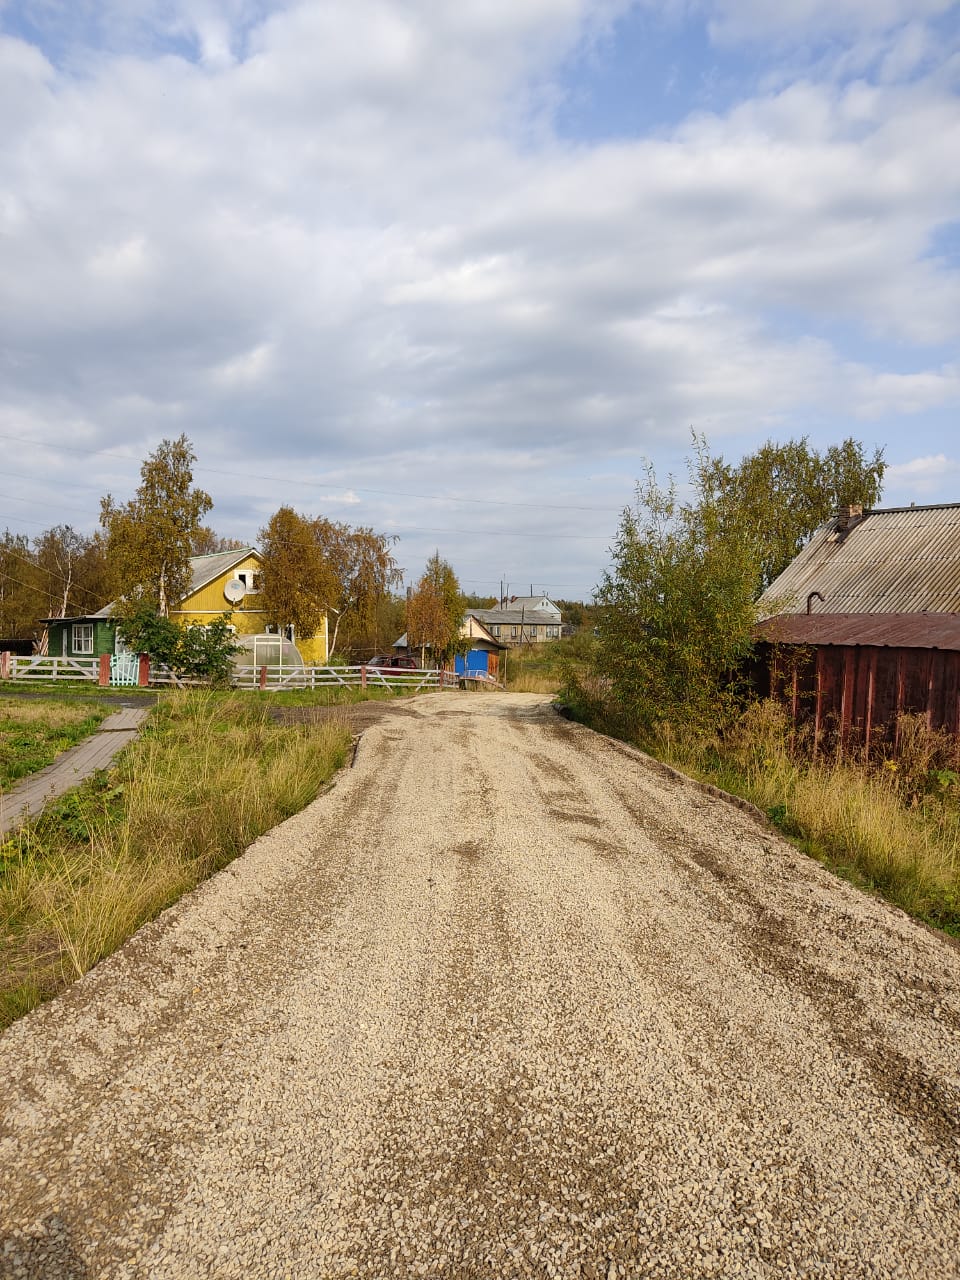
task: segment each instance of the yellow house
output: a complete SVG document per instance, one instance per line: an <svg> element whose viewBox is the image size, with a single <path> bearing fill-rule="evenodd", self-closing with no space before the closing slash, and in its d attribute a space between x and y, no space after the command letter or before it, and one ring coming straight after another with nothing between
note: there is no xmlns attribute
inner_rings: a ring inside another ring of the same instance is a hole
<svg viewBox="0 0 960 1280"><path fill-rule="evenodd" d="M190 558L191 583L178 609L170 609L170 620L182 624L195 623L206 624L226 611L231 611L231 622L239 636L263 635L268 629L267 616L260 606L261 558L255 547L240 549ZM328 633L327 620L325 615L322 630L313 637L292 636L297 648L307 665L324 665L328 656Z"/></svg>

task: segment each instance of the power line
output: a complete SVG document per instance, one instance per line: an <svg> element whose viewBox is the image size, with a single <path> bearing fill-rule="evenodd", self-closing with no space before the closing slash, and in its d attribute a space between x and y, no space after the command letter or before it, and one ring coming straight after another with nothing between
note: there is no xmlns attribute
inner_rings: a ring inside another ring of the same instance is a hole
<svg viewBox="0 0 960 1280"><path fill-rule="evenodd" d="M0 493L0 498L3 498L33 506L37 506L36 499L24 498L4 493ZM77 512L83 514L88 514L87 510L72 506L63 504L58 501L58 509ZM28 521L31 523L41 523L36 521Z"/></svg>
<svg viewBox="0 0 960 1280"><path fill-rule="evenodd" d="M72 593L76 593L81 596L86 596L91 599L98 599L94 592L53 571L30 557L24 555L10 547L0 546L0 555L6 554L14 557L37 571L45 574L63 586L70 585ZM6 572L6 576L11 580L30 590L37 590L36 585L28 585Z"/></svg>

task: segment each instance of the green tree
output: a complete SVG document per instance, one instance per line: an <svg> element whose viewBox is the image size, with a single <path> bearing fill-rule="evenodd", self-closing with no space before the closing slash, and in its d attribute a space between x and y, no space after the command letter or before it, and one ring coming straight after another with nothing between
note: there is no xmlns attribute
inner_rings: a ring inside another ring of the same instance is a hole
<svg viewBox="0 0 960 1280"><path fill-rule="evenodd" d="M230 623L231 614L226 612L205 624L192 623L178 628L180 634L174 661L174 670L187 677L205 679L215 684L224 684L228 682L232 669L232 657L242 648L235 642Z"/></svg>
<svg viewBox="0 0 960 1280"><path fill-rule="evenodd" d="M341 628L347 641L355 645L375 627L381 602L401 580L402 573L391 551L395 539L366 527L356 527L319 517L313 522L314 536L326 565L324 603L332 621L329 642L329 655L333 656L341 639Z"/></svg>
<svg viewBox="0 0 960 1280"><path fill-rule="evenodd" d="M15 638L30 638L36 634L37 619L41 614L43 594L35 557L26 536L12 533L8 528L0 539L0 636Z"/></svg>
<svg viewBox="0 0 960 1280"><path fill-rule="evenodd" d="M191 539L191 555L196 556L213 554L228 551L245 549L248 543L236 539L219 535L209 526L203 525L198 527Z"/></svg>
<svg viewBox="0 0 960 1280"><path fill-rule="evenodd" d="M651 740L669 723L713 727L723 720L731 701L730 673L749 649L754 618L753 589L758 571L750 543L740 536L717 482L717 473L703 443L698 440L695 457L687 463L692 499L681 502L673 479L662 489L651 465L637 487L635 505L624 511L613 550L613 562L597 590L597 670L606 682L619 726L628 736Z"/></svg>
<svg viewBox="0 0 960 1280"><path fill-rule="evenodd" d="M107 560L114 596L122 602L122 609L129 610L147 602L162 616L167 617L172 604L183 598L189 583L189 563L194 538L204 515L213 507L210 495L192 485L192 466L197 458L185 434L174 441L164 440L141 466L141 483L132 501L119 506L109 494L101 501L101 521L107 537Z"/></svg>
<svg viewBox="0 0 960 1280"><path fill-rule="evenodd" d="M67 617L77 613L94 611L104 605L109 597L106 569L104 540L99 533L89 536L81 534L68 525L54 525L34 540L34 555L39 577L39 588L42 596L40 617Z"/></svg>
<svg viewBox="0 0 960 1280"><path fill-rule="evenodd" d="M154 607L146 601L130 609L123 619L120 628L121 635L128 648L134 652L149 654L152 659L176 670L181 629L175 622L159 614Z"/></svg>
<svg viewBox="0 0 960 1280"><path fill-rule="evenodd" d="M742 536L749 538L754 548L758 566L757 595L792 561L817 527L834 515L841 505L857 503L869 508L879 502L885 466L882 449L877 449L868 457L862 444L849 438L821 453L811 448L806 437L780 444L769 441L734 467L719 458L710 461L711 483L724 503L734 511Z"/></svg>
<svg viewBox="0 0 960 1280"><path fill-rule="evenodd" d="M424 573L410 597L407 606L407 629L409 646L421 649L421 663L426 650L430 650L433 660L439 665L445 664L457 650L464 611L463 598L457 578L451 566L441 558L437 550L428 562Z"/></svg>
<svg viewBox="0 0 960 1280"><path fill-rule="evenodd" d="M266 527L260 530L260 549L263 566L261 605L271 623L283 629L292 626L295 636L311 637L321 631L328 601L336 597L337 585L332 569L317 540L313 519L298 513L288 506L283 506L274 513Z"/></svg>

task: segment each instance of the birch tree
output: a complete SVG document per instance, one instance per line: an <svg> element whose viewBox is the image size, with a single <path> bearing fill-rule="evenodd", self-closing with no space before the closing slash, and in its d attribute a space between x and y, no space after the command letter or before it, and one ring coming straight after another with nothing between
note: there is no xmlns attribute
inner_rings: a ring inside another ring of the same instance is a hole
<svg viewBox="0 0 960 1280"><path fill-rule="evenodd" d="M428 648L439 666L454 653L463 621L464 605L459 583L451 566L436 553L428 561L425 571L411 595L407 608L407 623L408 645L421 648L421 665L425 659L425 652Z"/></svg>
<svg viewBox="0 0 960 1280"><path fill-rule="evenodd" d="M145 603L152 605L160 616L167 617L171 607L184 597L189 583L189 563L194 539L204 516L212 508L212 500L206 492L193 486L192 466L197 458L185 434L174 441L165 439L141 466L141 483L134 498L125 504L117 504L109 493L101 502L101 522L107 537L107 564L114 596L129 610Z"/></svg>

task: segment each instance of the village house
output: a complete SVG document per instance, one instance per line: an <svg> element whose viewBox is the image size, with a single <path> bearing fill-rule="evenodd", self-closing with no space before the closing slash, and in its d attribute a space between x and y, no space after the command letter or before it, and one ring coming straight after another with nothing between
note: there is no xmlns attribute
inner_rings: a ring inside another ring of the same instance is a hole
<svg viewBox="0 0 960 1280"><path fill-rule="evenodd" d="M561 638L562 618L560 609L545 595L533 596L512 596L502 601L500 607L471 610L472 615L487 628L493 637L508 647L524 644L536 644Z"/></svg>
<svg viewBox="0 0 960 1280"><path fill-rule="evenodd" d="M764 671L761 693L770 692L785 699L796 722L812 725L817 740L822 732L839 733L841 741L869 748L881 740L896 743L898 717L905 713L921 714L931 728L960 733L960 503L868 510L849 505L819 528L805 547L759 598L760 621L755 632Z"/></svg>
<svg viewBox="0 0 960 1280"><path fill-rule="evenodd" d="M270 661L267 655L277 643L276 629L268 624L259 600L262 569L261 557L256 548L249 547L190 558L190 586L177 607L170 610L170 619L181 625L196 624L205 625L229 610L237 640L253 652L253 664ZM49 618L44 620L48 629L48 652L51 657L93 657L124 652L125 647L114 618L115 606L112 602L96 613L68 618ZM327 625L325 618L323 628L315 637L292 637L301 656L307 665L322 665L327 661L328 647Z"/></svg>
<svg viewBox="0 0 960 1280"><path fill-rule="evenodd" d="M485 675L498 680L500 658L507 646L495 638L478 618L473 610L465 614L459 633L460 639L469 639L471 643L469 650L464 655L457 655L455 659L455 671L462 675ZM420 649L409 647L407 633L403 633L394 643L392 647L395 653L420 657Z"/></svg>

